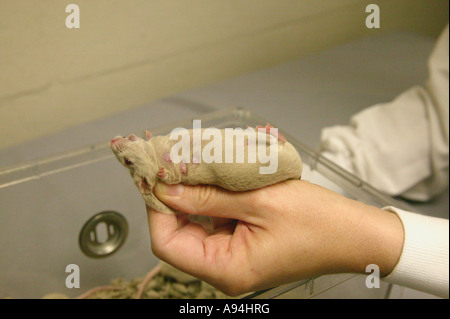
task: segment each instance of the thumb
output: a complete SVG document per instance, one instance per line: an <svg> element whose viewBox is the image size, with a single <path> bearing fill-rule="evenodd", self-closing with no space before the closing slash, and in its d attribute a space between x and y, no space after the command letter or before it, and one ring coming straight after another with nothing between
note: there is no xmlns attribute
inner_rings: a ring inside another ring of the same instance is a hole
<svg viewBox="0 0 450 319"><path fill-rule="evenodd" d="M204 185L192 186L180 184L170 185L158 182L154 189L154 195L159 199L169 206L179 211L191 214L202 215L243 220L247 216L256 211L253 204L252 192L234 192L210 185Z"/></svg>

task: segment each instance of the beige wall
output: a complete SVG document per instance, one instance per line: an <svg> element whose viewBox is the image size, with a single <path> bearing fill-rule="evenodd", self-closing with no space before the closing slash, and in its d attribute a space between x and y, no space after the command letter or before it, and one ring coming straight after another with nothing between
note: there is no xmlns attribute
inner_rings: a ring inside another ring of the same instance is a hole
<svg viewBox="0 0 450 319"><path fill-rule="evenodd" d="M382 1L346 0L103 0L0 0L0 148L2 148L136 106L188 88L202 85L306 55L367 34L395 30L408 30L436 36L448 20L448 0L388 0ZM370 30L365 27L365 6L370 3L379 3L381 12L381 29ZM71 3L78 4L81 12L81 29L66 29L66 5Z"/></svg>

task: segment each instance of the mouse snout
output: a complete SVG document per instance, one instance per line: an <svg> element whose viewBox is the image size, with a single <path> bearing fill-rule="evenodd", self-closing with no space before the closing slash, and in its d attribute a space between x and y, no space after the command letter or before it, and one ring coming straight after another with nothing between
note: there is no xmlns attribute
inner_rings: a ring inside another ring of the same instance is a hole
<svg viewBox="0 0 450 319"><path fill-rule="evenodd" d="M113 146L115 144L122 142L131 141L133 142L137 140L138 139L136 135L132 134L128 136L128 138L120 136L115 137L114 139L110 141L110 145Z"/></svg>
<svg viewBox="0 0 450 319"><path fill-rule="evenodd" d="M118 142L119 139L120 141L121 137L117 137L113 139L110 141L110 144L111 146Z"/></svg>
<svg viewBox="0 0 450 319"><path fill-rule="evenodd" d="M116 137L110 141L110 146L113 147L118 147L128 140L126 138L119 136L117 137Z"/></svg>

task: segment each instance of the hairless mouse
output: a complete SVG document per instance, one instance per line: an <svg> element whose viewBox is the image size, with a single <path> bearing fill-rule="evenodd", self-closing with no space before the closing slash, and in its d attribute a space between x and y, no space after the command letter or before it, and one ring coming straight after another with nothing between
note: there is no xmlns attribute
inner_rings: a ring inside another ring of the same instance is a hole
<svg viewBox="0 0 450 319"><path fill-rule="evenodd" d="M207 184L218 186L231 191L244 191L256 189L289 179L300 179L302 171L302 161L297 151L278 131L269 124L245 131L240 131L243 142L242 148L238 149L238 143L233 140L227 140L226 129L215 129L219 135L212 149L210 140L202 139L196 150L195 139L196 129L186 130L190 151L188 155L181 160L175 160L174 156L179 155L172 150L179 145L181 139L173 140L170 135L152 137L150 131L145 131L146 139L140 138L133 134L126 137L119 136L110 141L110 145L113 152L121 164L129 169L130 174L148 206L157 211L170 214L177 212L161 202L153 193L154 186L159 181L169 184L176 184L181 183L189 185ZM276 158L277 169L270 173L261 173L261 168L267 166L267 160L264 164L260 156L265 155L273 151ZM202 156L210 155L212 150L217 151L216 147L221 147L225 151L215 157L216 161L202 160ZM199 134L204 137L208 129L197 129ZM243 150L243 161L239 159L238 150ZM231 157L226 158L226 151L234 152ZM255 135L245 134L253 131Z"/></svg>

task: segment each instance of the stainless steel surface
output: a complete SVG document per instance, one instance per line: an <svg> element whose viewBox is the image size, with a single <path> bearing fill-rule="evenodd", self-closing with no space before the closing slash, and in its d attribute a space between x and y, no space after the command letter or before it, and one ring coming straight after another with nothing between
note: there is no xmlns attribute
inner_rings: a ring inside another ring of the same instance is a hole
<svg viewBox="0 0 450 319"><path fill-rule="evenodd" d="M114 253L122 246L126 239L128 234L128 224L124 216L114 211L105 211L96 214L89 219L83 226L79 235L79 246L83 253L88 256L94 258L102 258L107 257Z"/></svg>

